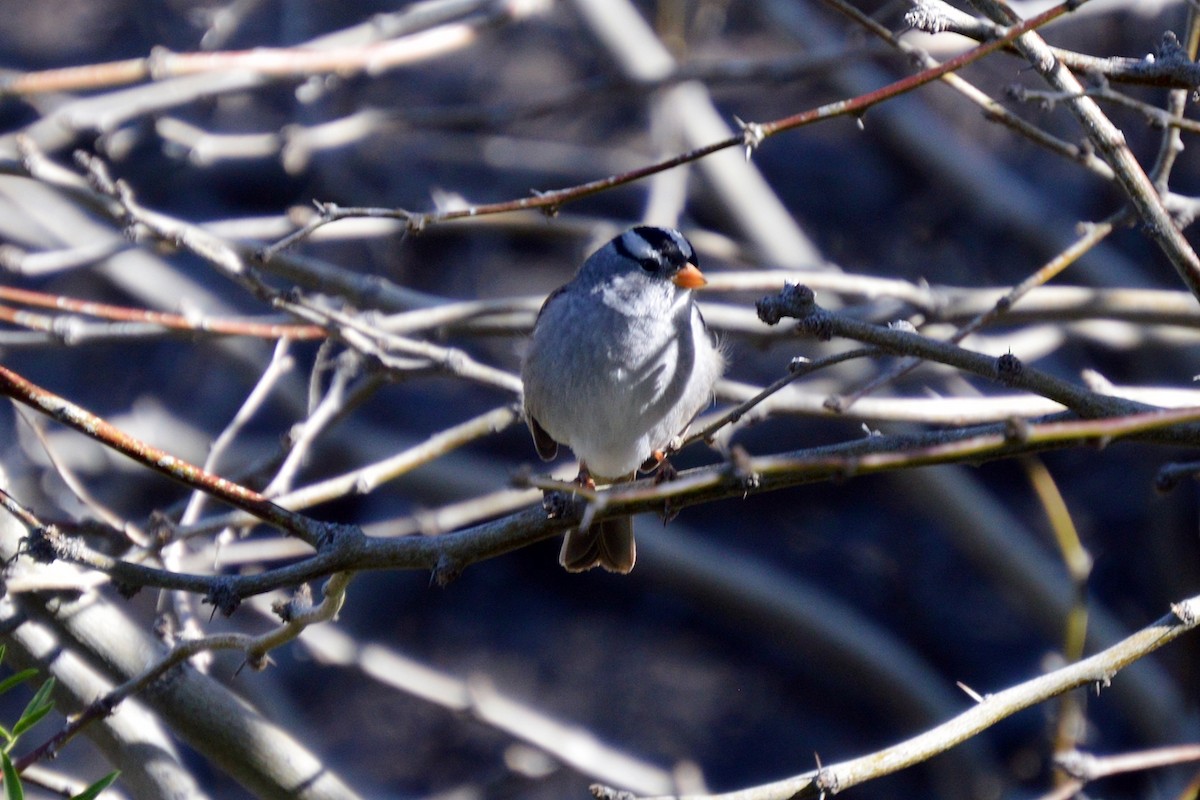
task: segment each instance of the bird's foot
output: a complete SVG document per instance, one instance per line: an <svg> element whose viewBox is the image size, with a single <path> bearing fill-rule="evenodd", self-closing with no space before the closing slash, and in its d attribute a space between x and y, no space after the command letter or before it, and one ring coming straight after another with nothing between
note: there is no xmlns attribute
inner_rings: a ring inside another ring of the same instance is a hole
<svg viewBox="0 0 1200 800"><path fill-rule="evenodd" d="M573 482L586 489L593 490L596 488L596 483L585 463L581 462L578 474Z"/></svg>

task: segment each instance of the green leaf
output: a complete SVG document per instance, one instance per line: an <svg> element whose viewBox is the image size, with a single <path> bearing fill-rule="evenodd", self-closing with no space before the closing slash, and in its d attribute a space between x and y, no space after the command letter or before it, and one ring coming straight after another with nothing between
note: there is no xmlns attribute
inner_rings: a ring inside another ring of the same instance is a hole
<svg viewBox="0 0 1200 800"><path fill-rule="evenodd" d="M53 708L53 702L50 696L55 686L55 680L52 676L42 684L28 703L22 715L23 716L39 711L43 708Z"/></svg>
<svg viewBox="0 0 1200 800"><path fill-rule="evenodd" d="M7 753L0 753L0 758L2 758L3 780L4 791L6 800L24 800L24 794L20 779L12 762Z"/></svg>
<svg viewBox="0 0 1200 800"><path fill-rule="evenodd" d="M20 718L13 727L12 734L16 738L35 725L53 709L53 702L50 696L55 684L54 678L48 678L30 700Z"/></svg>
<svg viewBox="0 0 1200 800"><path fill-rule="evenodd" d="M5 693L18 684L28 680L37 675L37 670L31 668L19 672L7 678L0 682L0 694Z"/></svg>
<svg viewBox="0 0 1200 800"><path fill-rule="evenodd" d="M120 771L113 771L96 782L78 794L72 796L72 800L94 800L102 791L110 786L120 775Z"/></svg>

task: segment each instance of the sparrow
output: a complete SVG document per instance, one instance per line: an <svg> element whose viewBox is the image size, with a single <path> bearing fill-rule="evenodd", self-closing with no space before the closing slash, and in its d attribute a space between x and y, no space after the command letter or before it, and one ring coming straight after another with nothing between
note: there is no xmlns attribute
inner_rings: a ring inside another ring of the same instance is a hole
<svg viewBox="0 0 1200 800"><path fill-rule="evenodd" d="M589 256L571 281L549 294L539 312L522 366L523 406L538 456L547 461L556 457L560 443L569 447L581 463L577 482L594 487L595 481L617 483L632 480L640 468L647 472L666 465L664 451L712 401L714 386L724 369L725 356L693 301L693 291L707 284L692 245L675 229L641 226L622 233ZM565 535L559 562L570 572L580 572L597 566L621 574L632 570L636 555L631 517L608 518L584 530L571 530Z"/></svg>

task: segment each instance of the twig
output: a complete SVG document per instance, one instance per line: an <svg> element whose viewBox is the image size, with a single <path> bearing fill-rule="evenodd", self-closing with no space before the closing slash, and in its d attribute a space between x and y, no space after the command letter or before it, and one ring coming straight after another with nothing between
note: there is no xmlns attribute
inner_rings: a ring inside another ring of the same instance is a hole
<svg viewBox="0 0 1200 800"><path fill-rule="evenodd" d="M204 491L250 513L256 517L302 538L315 547L330 534L328 526L275 505L256 492L212 474L133 437L82 408L33 384L5 367L0 366L0 392L76 430L129 457L150 469L193 488Z"/></svg>
<svg viewBox="0 0 1200 800"><path fill-rule="evenodd" d="M1069 247L1004 294L991 308L961 325L946 341L959 344L967 337L1007 314L1014 305L1035 288L1050 281L1111 233L1125 214L1120 213L1101 223L1089 225L1081 236ZM836 399L836 407L839 411L852 406L859 398L908 373L920 363L919 359L905 358L860 388Z"/></svg>
<svg viewBox="0 0 1200 800"><path fill-rule="evenodd" d="M354 208L355 215L379 216L403 220L409 232L418 232L433 224L534 208L553 216L564 205L706 157L714 153L734 147L747 149L750 153L766 139L776 134L818 121L843 116L860 117L875 105L923 86L982 58L1025 34L1075 9L1088 0L1071 0L1011 26L1004 35L938 65L854 98L837 102L765 123L745 122L739 134L637 169L562 189L536 192L533 196L499 202L424 212L393 208ZM349 215L334 204L317 204L322 214L309 222L305 228L261 250L259 255L263 261L269 261L287 247L321 227Z"/></svg>
<svg viewBox="0 0 1200 800"><path fill-rule="evenodd" d="M1058 754L1055 758L1055 765L1072 777L1084 782L1088 782L1113 775L1199 761L1200 757L1200 744L1187 744L1105 756L1099 756L1075 750Z"/></svg>
<svg viewBox="0 0 1200 800"><path fill-rule="evenodd" d="M1091 657L994 694L989 694L953 719L901 743L852 760L829 765L780 781L724 794L676 796L669 800L781 800L834 793L924 761L965 741L1015 713L1081 686L1094 685L1098 688L1108 686L1119 671L1193 629L1200 620L1200 595L1174 604L1171 612L1137 633ZM606 800L639 800L627 794L602 786L592 786L592 796Z"/></svg>
<svg viewBox="0 0 1200 800"><path fill-rule="evenodd" d="M119 534L126 541L144 547L150 538L146 533L97 500L84 483L66 464L55 451L46 435L40 420L14 404L21 420L30 427L40 444L55 473L63 482L67 489L105 525L115 534Z"/></svg>
<svg viewBox="0 0 1200 800"><path fill-rule="evenodd" d="M375 74L462 47L472 41L477 30L511 16L510 9L520 8L520 3L470 2L466 11L488 11L472 20L455 23L446 18L436 27L410 31L393 40L336 47L324 47L262 48L241 52L212 52L176 53L157 47L146 57L106 63L17 74L0 79L0 96L22 96L55 92L87 90L213 73L242 72L273 79L288 79L321 74L353 75L362 72ZM453 17L462 14L461 10L454 8Z"/></svg>
<svg viewBox="0 0 1200 800"><path fill-rule="evenodd" d="M520 420L520 411L514 405L504 405L429 436L419 444L403 450L377 462L365 465L349 472L327 478L273 498L274 502L288 509L299 510L347 496L368 493L384 483L409 472L471 442L504 430ZM180 529L179 534L191 536L203 534L215 528L244 526L254 521L252 516L235 512L203 521L193 526Z"/></svg>
<svg viewBox="0 0 1200 800"><path fill-rule="evenodd" d="M461 350L401 336L384 331L355 316L330 308L320 307L304 298L294 299L278 298L274 304L303 319L321 320L323 325L336 327L339 337L356 350L377 360L385 367L403 373L418 368L434 367L450 374L517 394L521 391L520 379L510 373L477 361ZM397 360L393 353L416 357L418 362Z"/></svg>
<svg viewBox="0 0 1200 800"><path fill-rule="evenodd" d="M997 358L973 352L946 342L940 342L900 328L876 326L825 310L816 305L811 290L803 286L789 286L777 296L764 298L758 302L759 317L773 325L786 315L800 320L799 331L825 339L837 335L879 347L893 353L939 362L1055 400L1084 417L1114 416L1148 410L1145 405L1098 394L1023 364L1011 354Z"/></svg>
<svg viewBox="0 0 1200 800"><path fill-rule="evenodd" d="M1114 178L1112 169L1090 151L1054 136L1016 115L956 73L948 73L942 77L943 82L980 107L989 120L1000 123L1044 148L1083 166L1107 180ZM933 3L916 3L905 16L906 21L915 28L933 33L951 30L981 41L992 39L1003 34L1003 30L991 23L968 15L941 2L935 7ZM896 49L912 58L925 69L936 67L939 63L925 51L910 44L846 0L823 0L829 5ZM948 24L949 20L964 20L966 24Z"/></svg>
<svg viewBox="0 0 1200 800"><path fill-rule="evenodd" d="M1146 233L1165 253L1190 291L1200 299L1200 259L1176 226L1157 191L1131 152L1121 131L1111 123L1092 99L1083 95L1084 88L1061 61L1057 60L1041 37L1031 30L1014 39L1016 47L1049 84L1066 96L1065 103L1077 119L1098 151L1115 171L1117 178L1143 222ZM971 0L974 4L995 21L1005 25L1013 25L1019 21L1001 0Z"/></svg>
<svg viewBox="0 0 1200 800"><path fill-rule="evenodd" d="M315 605L298 598L276 608L284 624L266 633L255 636L237 633L220 634L180 641L167 653L140 673L121 684L76 715L55 735L17 760L15 764L18 770L45 758L53 758L63 746L93 722L112 713L121 702L140 693L172 669L198 654L221 650L240 650L246 654L246 663L256 670L265 668L270 651L295 639L309 626L334 619L344 602L346 590L352 577L351 573L335 573L324 585L322 603Z"/></svg>
<svg viewBox="0 0 1200 800"><path fill-rule="evenodd" d="M166 329L197 333L203 332L273 339L285 338L298 340L317 339L327 336L328 332L319 326L271 323L210 318L199 315L186 315L117 306L0 285L0 299L37 307L63 310L82 315L117 321L141 323ZM39 323L39 329L52 330L61 325L64 318L41 317L48 322Z"/></svg>
<svg viewBox="0 0 1200 800"><path fill-rule="evenodd" d="M813 360L794 359L789 365L788 374L778 379L748 399L742 402L686 438L680 448L698 440L709 440L723 427L737 423L745 414L790 384L819 370L855 359L878 355L879 351L873 348L861 348Z"/></svg>
<svg viewBox="0 0 1200 800"><path fill-rule="evenodd" d="M209 450L203 469L208 472L214 472L221 458L250 419L260 408L283 375L295 368L295 362L290 353L289 339L281 339L276 343L270 362L246 399L230 421L216 438ZM198 518L207 497L205 493L198 491L192 495L179 519L179 525L186 525Z"/></svg>

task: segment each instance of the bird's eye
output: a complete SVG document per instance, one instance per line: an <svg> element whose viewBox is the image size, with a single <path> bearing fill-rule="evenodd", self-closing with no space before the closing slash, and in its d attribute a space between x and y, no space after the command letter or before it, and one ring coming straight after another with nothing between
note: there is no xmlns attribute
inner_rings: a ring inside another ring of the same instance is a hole
<svg viewBox="0 0 1200 800"><path fill-rule="evenodd" d="M658 271L661 265L656 259L647 258L639 260L639 264L644 271L648 273L654 273Z"/></svg>

